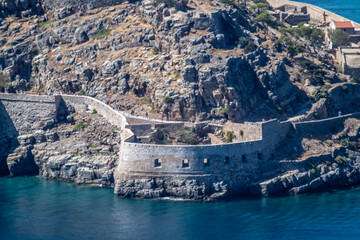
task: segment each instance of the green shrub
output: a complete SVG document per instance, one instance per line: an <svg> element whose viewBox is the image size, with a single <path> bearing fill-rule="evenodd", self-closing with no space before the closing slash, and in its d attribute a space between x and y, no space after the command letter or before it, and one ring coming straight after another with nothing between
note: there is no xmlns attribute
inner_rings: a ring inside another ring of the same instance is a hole
<svg viewBox="0 0 360 240"><path fill-rule="evenodd" d="M348 46L350 43L350 35L347 33L339 29L335 29L337 30L329 31L329 36L332 43L339 46Z"/></svg>
<svg viewBox="0 0 360 240"><path fill-rule="evenodd" d="M231 142L236 138L236 136L233 132L229 131L228 130L225 134L226 138L226 142L230 143Z"/></svg>
<svg viewBox="0 0 360 240"><path fill-rule="evenodd" d="M244 51L246 54L254 51L257 49L257 45L250 39L244 37L240 37L238 41L238 44L240 44L240 47L245 49L244 50Z"/></svg>
<svg viewBox="0 0 360 240"><path fill-rule="evenodd" d="M235 0L220 0L218 1L224 4L233 5L235 4Z"/></svg>
<svg viewBox="0 0 360 240"><path fill-rule="evenodd" d="M101 29L91 38L96 39L100 38L110 35L111 31L110 29Z"/></svg>
<svg viewBox="0 0 360 240"><path fill-rule="evenodd" d="M153 55L157 55L159 53L159 49L155 46L153 46L152 49L152 53Z"/></svg>
<svg viewBox="0 0 360 240"><path fill-rule="evenodd" d="M301 61L300 62L300 66L306 71L302 72L306 75L309 75L314 77L315 76L321 77L326 74L326 71L323 70L322 66L319 65L314 63L313 61L306 59Z"/></svg>
<svg viewBox="0 0 360 240"><path fill-rule="evenodd" d="M244 134L243 130L242 129L241 131L240 129L239 134L242 138Z"/></svg>
<svg viewBox="0 0 360 240"><path fill-rule="evenodd" d="M266 9L267 7L268 9L268 4L266 3L256 3L258 4L252 5L251 4L250 9L258 9L258 11L262 11Z"/></svg>
<svg viewBox="0 0 360 240"><path fill-rule="evenodd" d="M225 116L227 116L229 112L229 108L225 107L223 109L222 107L221 113Z"/></svg>
<svg viewBox="0 0 360 240"><path fill-rule="evenodd" d="M76 124L73 128L74 131L84 131L85 129L85 127L83 123L80 123Z"/></svg>
<svg viewBox="0 0 360 240"><path fill-rule="evenodd" d="M292 41L290 38L283 35L278 39L275 41L278 43L280 43L284 45L285 46L285 50L290 53L296 53L303 52L303 49Z"/></svg>
<svg viewBox="0 0 360 240"><path fill-rule="evenodd" d="M79 92L79 95L85 95L85 92L82 88Z"/></svg>
<svg viewBox="0 0 360 240"><path fill-rule="evenodd" d="M324 42L325 38L324 33L321 29L312 27L310 26L306 26L302 23L299 23L297 27L291 28L284 28L284 27L279 30L282 34L287 33L293 36L294 37L302 37L312 42L313 44L318 45L322 44Z"/></svg>
<svg viewBox="0 0 360 240"><path fill-rule="evenodd" d="M113 128L115 129L111 129L111 133L113 133L119 131L119 129L117 128Z"/></svg>
<svg viewBox="0 0 360 240"><path fill-rule="evenodd" d="M261 3L267 3L267 1L265 0L254 0L252 1L256 4Z"/></svg>
<svg viewBox="0 0 360 240"><path fill-rule="evenodd" d="M38 47L33 47L31 51L31 54L34 56L38 55L39 53L38 49L36 48Z"/></svg>
<svg viewBox="0 0 360 240"><path fill-rule="evenodd" d="M98 147L97 146L92 144L91 143L88 147L89 149L93 149Z"/></svg>
<svg viewBox="0 0 360 240"><path fill-rule="evenodd" d="M312 94L314 99L317 101L322 98L328 98L329 94L327 91L328 90L323 89L319 89L315 91Z"/></svg>
<svg viewBox="0 0 360 240"><path fill-rule="evenodd" d="M110 152L110 157L114 157L116 154L112 152L111 154Z"/></svg>
<svg viewBox="0 0 360 240"><path fill-rule="evenodd" d="M51 24L52 20L50 18L49 20L39 23L39 27L42 28L50 24Z"/></svg>
<svg viewBox="0 0 360 240"><path fill-rule="evenodd" d="M0 88L2 88L9 87L11 83L11 79L7 76L1 73L0 74Z"/></svg>
<svg viewBox="0 0 360 240"><path fill-rule="evenodd" d="M195 132L195 128L193 127L191 128L185 128L176 132L176 134L175 134L180 142L192 145L198 144L198 137L196 133Z"/></svg>
<svg viewBox="0 0 360 240"><path fill-rule="evenodd" d="M263 22L270 26L276 26L276 22L272 16L268 13L266 12L265 12L258 14L255 18L256 22L257 21Z"/></svg>
<svg viewBox="0 0 360 240"><path fill-rule="evenodd" d="M92 112L93 114L97 114L98 113L96 109L94 108Z"/></svg>
<svg viewBox="0 0 360 240"><path fill-rule="evenodd" d="M338 156L333 160L339 165L344 165L342 164L346 163L346 158L343 156Z"/></svg>
<svg viewBox="0 0 360 240"><path fill-rule="evenodd" d="M340 140L340 144L346 147L350 146L349 145L349 138L344 138Z"/></svg>
<svg viewBox="0 0 360 240"><path fill-rule="evenodd" d="M165 96L162 98L162 102L166 104L167 104L171 102L171 97L169 96Z"/></svg>
<svg viewBox="0 0 360 240"><path fill-rule="evenodd" d="M178 71L176 71L175 76L176 79L180 79L181 77L181 73Z"/></svg>

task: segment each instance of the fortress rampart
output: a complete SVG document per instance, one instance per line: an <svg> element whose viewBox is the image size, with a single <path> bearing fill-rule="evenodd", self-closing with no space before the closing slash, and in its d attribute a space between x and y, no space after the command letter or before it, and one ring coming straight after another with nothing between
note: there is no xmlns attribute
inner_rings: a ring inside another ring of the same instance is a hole
<svg viewBox="0 0 360 240"><path fill-rule="evenodd" d="M229 143L206 145L172 145L144 144L136 141L136 136L147 136L155 126L173 129L188 126L202 126L210 123L146 123L135 125L129 125L125 116L103 103L90 97L65 95L57 96L49 96L0 94L0 100L2 123L12 120L15 130L2 126L1 133L14 132L20 134L26 134L37 130L37 123L44 121L56 121L56 113L62 101L73 106L78 111L94 109L111 123L119 127L122 133L122 139L119 156L119 163L115 175L115 193L119 195L146 197L172 196L203 199L210 196L220 196L225 192L232 193L239 193L249 191L259 193L256 187L249 190L250 186L266 176L274 176L281 166L294 163L274 160L273 154L280 142L284 140L290 131L296 131L296 134L327 134L330 129L342 125L347 118L354 117L360 117L360 112L321 120L293 123L295 122L281 122L274 120L260 123L228 124L224 126L214 125L210 127L233 131L239 134L240 129L249 135L249 140L238 139L233 143Z"/></svg>

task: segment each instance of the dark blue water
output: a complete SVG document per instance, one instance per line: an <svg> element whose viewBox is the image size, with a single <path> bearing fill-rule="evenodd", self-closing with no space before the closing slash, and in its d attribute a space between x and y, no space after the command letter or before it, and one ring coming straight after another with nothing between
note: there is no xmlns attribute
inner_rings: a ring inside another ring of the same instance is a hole
<svg viewBox="0 0 360 240"><path fill-rule="evenodd" d="M0 178L0 240L13 239L124 239L225 239L354 239L358 239L360 235L360 188L354 188L349 190L293 197L256 199L247 199L225 202L214 202L210 203L161 200L142 200L124 199L114 196L111 189L100 189L47 180L35 177L26 177L22 178Z"/></svg>
<svg viewBox="0 0 360 240"><path fill-rule="evenodd" d="M335 13L344 17L352 20L356 22L360 23L360 0L294 0L297 1L312 4L320 7Z"/></svg>

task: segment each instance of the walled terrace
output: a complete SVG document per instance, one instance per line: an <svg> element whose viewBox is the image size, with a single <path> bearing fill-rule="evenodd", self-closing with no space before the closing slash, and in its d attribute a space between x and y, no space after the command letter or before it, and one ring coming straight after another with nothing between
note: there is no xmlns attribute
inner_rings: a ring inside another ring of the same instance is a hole
<svg viewBox="0 0 360 240"><path fill-rule="evenodd" d="M70 105L77 111L82 111L95 109L110 123L118 127L121 132L121 142L119 142L119 159L115 174L115 193L122 196L135 197L163 197L167 196L197 199L216 199L235 194L248 193L261 195L261 189L259 183L278 174L286 163L275 157L277 149L283 144L289 134L295 134L299 136L306 136L326 134L331 129L343 125L347 118L360 118L360 112L321 120L298 122L272 120L263 122L251 123L227 123L223 125L219 125L208 122L196 123L163 121L138 117L116 111L102 102L90 97L65 95L49 96L6 94L0 93L0 110L1 116L0 129L1 135L8 139L15 138L21 135L33 133L45 124L50 125L57 122L63 104ZM173 142L169 143L154 143L147 141L157 129L165 129L169 132L176 132L184 128L189 129L193 132L206 135L207 141L201 142L197 145ZM224 142L220 133L233 132L233 142L228 143ZM287 170L296 165L290 161ZM128 124L133 121L137 124Z"/></svg>

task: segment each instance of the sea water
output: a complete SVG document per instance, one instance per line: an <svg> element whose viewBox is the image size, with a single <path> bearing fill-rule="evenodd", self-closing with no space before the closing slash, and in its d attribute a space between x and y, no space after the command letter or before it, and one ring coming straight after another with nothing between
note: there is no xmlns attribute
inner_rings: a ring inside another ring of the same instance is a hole
<svg viewBox="0 0 360 240"><path fill-rule="evenodd" d="M11 239L74 239L78 240L87 239L175 239L205 240L214 239L334 239L358 239L360 235L360 191L358 187L340 191L278 198L246 199L238 199L230 201L208 202L175 201L169 200L145 200L125 199L113 195L112 189L105 189L97 187L81 186L52 180L47 180L37 177L2 177L0 181L0 239L4 240Z"/></svg>
<svg viewBox="0 0 360 240"><path fill-rule="evenodd" d="M295 1L307 3L320 7L335 13L339 15L354 21L360 23L360 0L295 0Z"/></svg>

